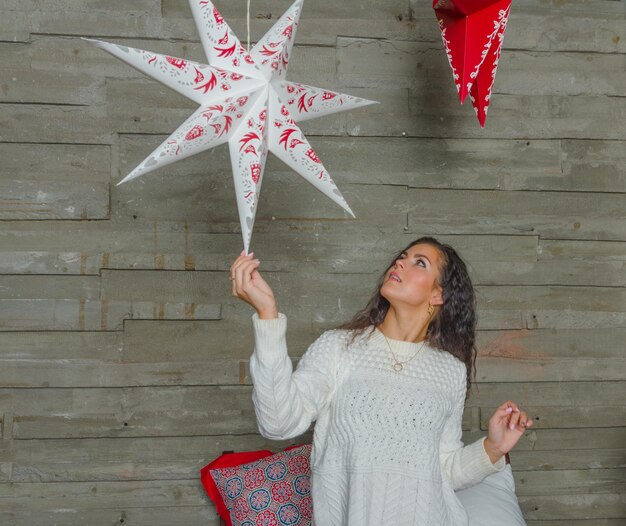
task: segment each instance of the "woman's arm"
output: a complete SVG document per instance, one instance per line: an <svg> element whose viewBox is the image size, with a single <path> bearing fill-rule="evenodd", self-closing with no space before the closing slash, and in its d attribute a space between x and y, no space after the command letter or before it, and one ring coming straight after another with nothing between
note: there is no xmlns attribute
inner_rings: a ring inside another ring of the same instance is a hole
<svg viewBox="0 0 626 526"><path fill-rule="evenodd" d="M253 316L255 347L250 362L250 371L253 383L253 401L259 429L263 436L273 439L286 439L295 437L305 432L329 399L334 383L337 333L333 331L325 333L313 343L300 361L294 373L285 340L287 321L284 314L279 314L273 292L258 270L261 261L252 258L253 254L247 255L242 251L231 267L232 293L252 306L257 311Z"/></svg>
<svg viewBox="0 0 626 526"><path fill-rule="evenodd" d="M306 431L329 401L334 388L338 343L338 331L327 331L312 344L299 362L295 373L288 355L285 336L287 324L286 316L280 313L277 319L260 319L255 313L253 317L255 346L250 362L250 372L253 383L253 392L252 396L259 429L262 435L271 439L289 439L300 435Z"/></svg>
<svg viewBox="0 0 626 526"><path fill-rule="evenodd" d="M466 488L478 483L488 475L504 469L505 465L505 460L503 456L493 463L484 446L486 436L464 447L462 440L462 419L466 390L465 370L460 376L454 399L454 406L451 414L445 422L440 444L440 459L443 471L453 489L457 490Z"/></svg>

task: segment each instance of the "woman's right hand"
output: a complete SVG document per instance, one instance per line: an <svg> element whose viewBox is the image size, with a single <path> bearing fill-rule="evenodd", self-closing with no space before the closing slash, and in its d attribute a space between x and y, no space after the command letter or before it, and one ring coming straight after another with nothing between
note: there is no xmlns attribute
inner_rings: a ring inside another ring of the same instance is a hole
<svg viewBox="0 0 626 526"><path fill-rule="evenodd" d="M263 279L258 271L260 263L259 259L253 259L253 253L245 255L243 250L230 267L230 277L232 285L232 291L233 295L241 299L249 304L257 311L259 318L263 319L278 318L278 311L273 292L267 282Z"/></svg>

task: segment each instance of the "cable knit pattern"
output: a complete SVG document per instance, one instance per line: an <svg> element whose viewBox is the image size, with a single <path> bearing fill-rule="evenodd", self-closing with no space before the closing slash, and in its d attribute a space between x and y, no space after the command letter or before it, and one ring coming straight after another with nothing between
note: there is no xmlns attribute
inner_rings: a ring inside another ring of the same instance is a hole
<svg viewBox="0 0 626 526"><path fill-rule="evenodd" d="M273 439L290 439L303 433L316 421L311 457L314 522L317 526L379 526L386 523L401 526L467 526L468 517L453 491L476 484L489 474L504 469L504 458L493 465L484 449L482 439L464 447L461 438L461 422L466 390L465 365L450 354L425 345L393 340L389 342L397 358L404 362L417 353L398 374L392 367L394 361L383 335L377 329L369 330L352 341L350 331L334 330L325 332L309 348L294 371L286 347L286 317L282 312L276 320L261 320L254 314L255 348L250 361L255 411L261 435Z"/></svg>

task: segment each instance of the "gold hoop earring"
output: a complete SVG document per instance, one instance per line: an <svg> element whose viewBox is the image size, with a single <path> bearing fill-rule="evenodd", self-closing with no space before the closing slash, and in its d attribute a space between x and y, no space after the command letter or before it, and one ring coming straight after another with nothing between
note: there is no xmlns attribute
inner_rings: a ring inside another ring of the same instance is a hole
<svg viewBox="0 0 626 526"><path fill-rule="evenodd" d="M429 302L428 311L429 316L432 316L434 312L435 309L433 305Z"/></svg>

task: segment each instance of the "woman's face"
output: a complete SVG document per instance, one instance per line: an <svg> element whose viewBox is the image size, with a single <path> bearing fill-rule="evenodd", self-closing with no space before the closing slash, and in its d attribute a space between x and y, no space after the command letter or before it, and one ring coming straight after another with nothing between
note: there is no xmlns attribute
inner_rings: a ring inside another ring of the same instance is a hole
<svg viewBox="0 0 626 526"><path fill-rule="evenodd" d="M441 305L443 301L442 291L437 283L439 276L439 269L442 262L442 257L438 249L429 244L417 244L407 249L395 262L386 273L380 292L392 305L397 306L401 304L416 307L424 305L428 306L429 301L432 305Z"/></svg>

